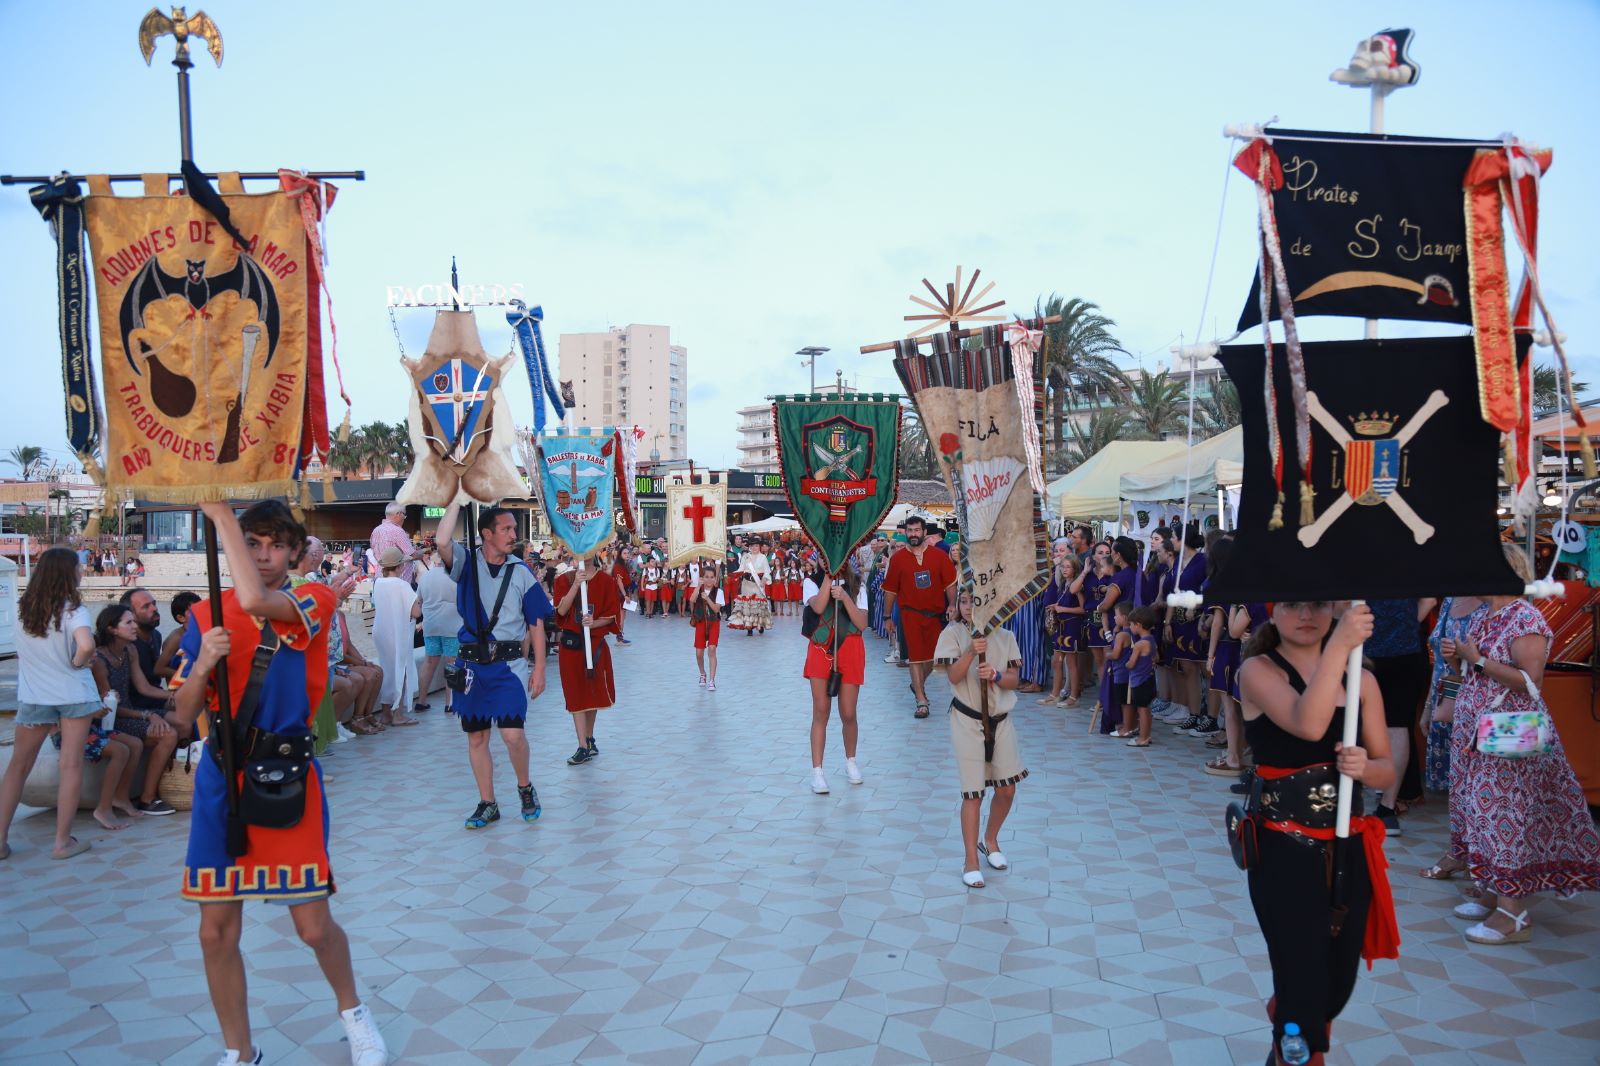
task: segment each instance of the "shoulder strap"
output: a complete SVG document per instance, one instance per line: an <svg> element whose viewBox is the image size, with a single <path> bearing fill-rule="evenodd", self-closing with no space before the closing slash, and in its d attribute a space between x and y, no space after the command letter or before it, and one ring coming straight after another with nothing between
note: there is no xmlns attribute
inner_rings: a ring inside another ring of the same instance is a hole
<svg viewBox="0 0 1600 1066"><path fill-rule="evenodd" d="M1307 684L1303 677L1294 666L1289 663L1275 648L1265 653L1268 658L1284 671L1291 686L1299 693L1303 694L1306 690Z"/></svg>
<svg viewBox="0 0 1600 1066"><path fill-rule="evenodd" d="M492 640L509 587L513 573L514 561L508 558L505 564L505 568L495 602L488 621L487 635L479 639Z"/></svg>
<svg viewBox="0 0 1600 1066"><path fill-rule="evenodd" d="M279 638L269 619L262 627L260 640L253 654L250 673L238 706L233 715L233 725L240 759L247 757L249 752L249 737L260 698L265 676L280 645Z"/></svg>

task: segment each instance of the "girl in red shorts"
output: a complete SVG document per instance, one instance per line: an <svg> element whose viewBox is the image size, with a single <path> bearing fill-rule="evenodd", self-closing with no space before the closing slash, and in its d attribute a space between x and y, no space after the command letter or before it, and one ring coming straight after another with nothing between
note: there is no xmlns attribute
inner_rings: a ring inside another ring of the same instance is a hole
<svg viewBox="0 0 1600 1066"><path fill-rule="evenodd" d="M684 609L693 626L695 655L699 672L699 685L710 691L716 691L717 654L722 609L726 602L717 568L709 563L702 563L699 572L700 584L692 590Z"/></svg>
<svg viewBox="0 0 1600 1066"><path fill-rule="evenodd" d="M865 652L862 636L867 624L867 594L858 576L848 568L840 578L830 578L821 570L805 580L802 591L802 603L821 618L810 635L803 676L810 681L812 697L812 720L810 738L812 765L811 790L818 795L830 791L822 767L827 724L834 697L829 693L830 677L838 671L837 693L848 781L855 786L864 780L855 760L858 732L856 708L865 670Z"/></svg>

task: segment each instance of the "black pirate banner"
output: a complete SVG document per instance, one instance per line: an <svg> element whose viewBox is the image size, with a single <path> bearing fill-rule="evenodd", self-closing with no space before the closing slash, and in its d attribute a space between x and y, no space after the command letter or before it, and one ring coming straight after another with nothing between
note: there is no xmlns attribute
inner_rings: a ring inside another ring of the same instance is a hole
<svg viewBox="0 0 1600 1066"><path fill-rule="evenodd" d="M800 395L791 398L777 397L773 408L785 490L798 522L823 556L829 574L838 574L846 564L851 551L874 533L896 498L900 417L899 401L881 397L844 401Z"/></svg>
<svg viewBox="0 0 1600 1066"><path fill-rule="evenodd" d="M1263 154L1258 140L1241 152L1235 164L1253 181L1267 181L1283 264L1295 315L1329 315L1471 324L1467 223L1463 205L1463 183L1480 142L1275 129L1268 131L1268 150ZM1241 331L1262 322L1260 268L1237 326ZM1281 303L1274 299L1270 317L1281 317Z"/></svg>
<svg viewBox="0 0 1600 1066"><path fill-rule="evenodd" d="M1224 346L1219 357L1241 395L1245 465L1236 544L1226 567L1207 586L1206 599L1215 603L1520 593L1523 585L1502 557L1496 516L1499 433L1479 417L1473 340L1454 338L1309 343L1305 345L1306 400L1311 420L1311 516L1270 530L1276 490L1263 376L1264 352L1256 346ZM1274 360L1279 424L1287 424L1292 417L1287 364ZM1298 493L1299 471L1289 470L1289 487Z"/></svg>

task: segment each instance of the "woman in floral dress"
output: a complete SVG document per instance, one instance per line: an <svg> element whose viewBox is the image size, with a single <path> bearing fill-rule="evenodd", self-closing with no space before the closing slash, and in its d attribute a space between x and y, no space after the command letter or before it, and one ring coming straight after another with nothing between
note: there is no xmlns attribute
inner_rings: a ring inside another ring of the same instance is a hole
<svg viewBox="0 0 1600 1066"><path fill-rule="evenodd" d="M1480 921L1465 932L1470 941L1495 946L1531 939L1526 898L1542 891L1569 897L1579 891L1600 891L1600 835L1586 809L1583 793L1557 735L1549 752L1518 759L1481 754L1475 744L1480 716L1489 713L1533 712L1543 706L1535 691L1542 682L1552 633L1540 612L1520 596L1486 597L1487 610L1464 641L1441 641L1441 650L1464 677L1454 709L1450 806L1451 856L1462 864L1475 883L1454 913L1461 918ZM1531 581L1531 568L1524 553L1513 545L1505 545L1507 557L1520 576Z"/></svg>

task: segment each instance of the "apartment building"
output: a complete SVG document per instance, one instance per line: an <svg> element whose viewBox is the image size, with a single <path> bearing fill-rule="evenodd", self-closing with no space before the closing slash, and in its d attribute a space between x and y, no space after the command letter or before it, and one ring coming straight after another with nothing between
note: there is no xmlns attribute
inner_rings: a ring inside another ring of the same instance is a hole
<svg viewBox="0 0 1600 1066"><path fill-rule="evenodd" d="M770 402L740 408L737 412L737 447L739 454L738 466L740 470L758 473L780 473L780 462ZM858 391L850 386L836 385L818 386L816 393L828 396L853 396Z"/></svg>
<svg viewBox="0 0 1600 1066"><path fill-rule="evenodd" d="M645 431L640 454L659 450L662 460L687 460L687 348L671 344L668 325L631 324L601 332L560 334L557 355L560 380L573 382L576 406L571 415L572 424L581 426L638 425Z"/></svg>

